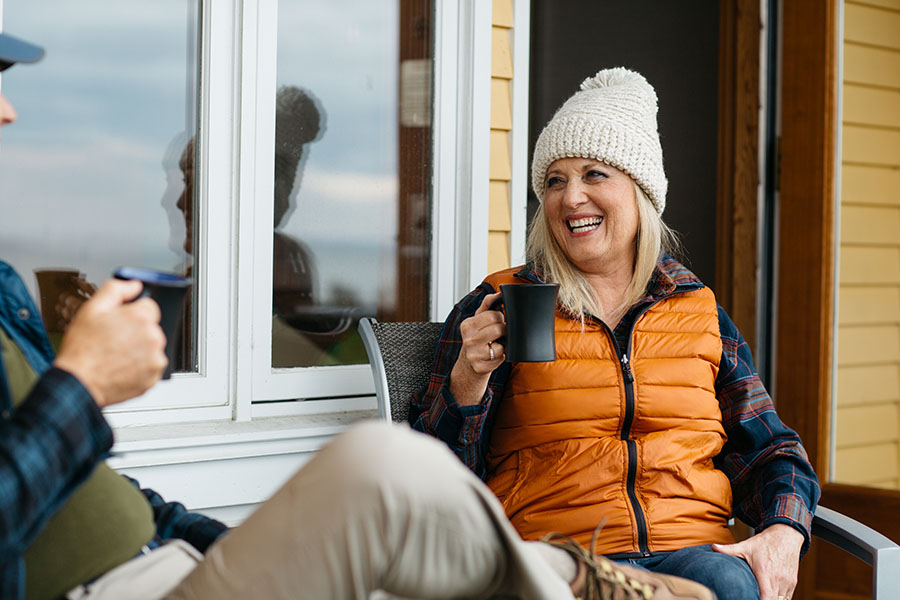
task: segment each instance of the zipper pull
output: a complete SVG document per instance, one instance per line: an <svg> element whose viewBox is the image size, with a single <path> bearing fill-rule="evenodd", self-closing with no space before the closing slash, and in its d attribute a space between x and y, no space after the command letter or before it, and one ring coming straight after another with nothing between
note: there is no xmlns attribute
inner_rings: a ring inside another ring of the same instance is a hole
<svg viewBox="0 0 900 600"><path fill-rule="evenodd" d="M626 354L623 354L620 360L621 361L622 369L625 380L629 383L633 382L634 380L630 365L629 360Z"/></svg>

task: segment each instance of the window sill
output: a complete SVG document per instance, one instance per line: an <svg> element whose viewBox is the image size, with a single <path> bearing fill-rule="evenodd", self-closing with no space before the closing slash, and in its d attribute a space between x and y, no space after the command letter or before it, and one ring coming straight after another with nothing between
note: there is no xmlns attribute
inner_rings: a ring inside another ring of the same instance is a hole
<svg viewBox="0 0 900 600"><path fill-rule="evenodd" d="M116 442L108 464L115 469L137 479L143 487L151 487L168 500L180 501L189 509L206 513L233 525L240 522L332 438L357 421L377 417L377 411L365 410L312 415L262 418L247 422L213 421L117 428L115 432Z"/></svg>

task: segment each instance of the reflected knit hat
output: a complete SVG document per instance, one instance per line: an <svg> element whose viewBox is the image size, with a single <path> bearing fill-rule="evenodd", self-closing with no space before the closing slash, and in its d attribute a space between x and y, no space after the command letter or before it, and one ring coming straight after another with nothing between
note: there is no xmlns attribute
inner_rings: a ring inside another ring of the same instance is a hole
<svg viewBox="0 0 900 600"><path fill-rule="evenodd" d="M596 75L583 80L580 89L565 102L541 132L535 147L532 165L532 182L534 191L542 203L545 195L545 178L547 169L557 158L578 157L595 159L615 167L631 176L647 195L660 215L664 211L667 182L664 171L662 153L657 127L657 96L652 86L637 72L620 67L598 71Z"/></svg>

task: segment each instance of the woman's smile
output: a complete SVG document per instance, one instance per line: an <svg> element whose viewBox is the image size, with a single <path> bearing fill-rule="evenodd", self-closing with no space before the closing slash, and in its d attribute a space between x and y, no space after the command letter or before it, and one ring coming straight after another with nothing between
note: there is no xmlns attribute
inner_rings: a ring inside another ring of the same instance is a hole
<svg viewBox="0 0 900 600"><path fill-rule="evenodd" d="M547 171L544 209L549 227L558 245L569 260L584 272L595 273L632 268L634 257L634 245L639 220L633 182L629 175L611 166L596 160L576 157L560 159L551 164Z"/></svg>
<svg viewBox="0 0 900 600"><path fill-rule="evenodd" d="M603 217L599 215L582 217L576 215L566 219L566 223L570 231L576 235L582 235L598 229L603 221Z"/></svg>

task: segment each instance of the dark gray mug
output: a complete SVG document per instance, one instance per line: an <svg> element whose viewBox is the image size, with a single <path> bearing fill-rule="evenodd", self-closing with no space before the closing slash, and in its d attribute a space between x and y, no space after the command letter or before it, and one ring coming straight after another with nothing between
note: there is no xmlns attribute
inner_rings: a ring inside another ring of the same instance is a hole
<svg viewBox="0 0 900 600"><path fill-rule="evenodd" d="M507 334L505 343L506 361L511 362L544 362L556 360L555 335L555 321L558 284L500 284L506 320Z"/></svg>
<svg viewBox="0 0 900 600"><path fill-rule="evenodd" d="M159 305L161 314L160 326L166 336L166 346L165 350L169 363L164 372L162 378L169 379L176 359L176 353L181 341L182 323L186 294L192 284L192 279L175 274L149 269L133 267L121 267L114 272L114 277L125 280L140 280L143 284L143 292L133 300L145 297L150 297Z"/></svg>

